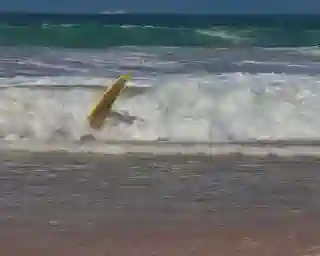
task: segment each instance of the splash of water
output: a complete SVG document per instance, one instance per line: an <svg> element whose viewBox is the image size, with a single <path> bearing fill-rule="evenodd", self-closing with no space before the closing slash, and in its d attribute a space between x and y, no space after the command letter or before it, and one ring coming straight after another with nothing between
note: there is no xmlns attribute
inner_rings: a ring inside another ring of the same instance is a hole
<svg viewBox="0 0 320 256"><path fill-rule="evenodd" d="M150 82L148 90L132 97L123 96L115 105L115 109L142 118L132 124L107 122L103 130L98 132L90 130L86 122L86 117L97 96L97 92L88 88L60 89L23 88L3 88L0 95L0 136L7 140L34 140L43 141L52 140L77 141L84 135L89 133L94 135L97 140L154 140L163 139L171 141L179 140L188 141L215 141L257 139L319 139L320 120L316 117L320 110L320 76L302 76L274 74L248 74L234 73L217 76L211 75L184 75L161 77Z"/></svg>

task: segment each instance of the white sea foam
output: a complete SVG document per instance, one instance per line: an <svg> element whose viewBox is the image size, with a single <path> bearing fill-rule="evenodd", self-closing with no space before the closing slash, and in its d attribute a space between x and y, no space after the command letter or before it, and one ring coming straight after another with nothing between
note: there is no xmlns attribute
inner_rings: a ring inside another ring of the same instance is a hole
<svg viewBox="0 0 320 256"><path fill-rule="evenodd" d="M86 122L86 117L92 105L98 96L96 91L83 88L75 88L71 90L50 90L34 89L31 84L58 84L57 81L67 84L72 82L78 84L77 79L88 85L103 82L98 79L94 80L86 80L78 78L39 78L31 80L20 78L2 79L1 84L6 85L12 83L31 85L27 88L16 88L12 86L1 89L0 100L0 136L8 140L33 140L42 141L60 139L72 141L77 140L84 134L93 133L98 140L118 139L123 140L156 140L160 139L199 142L256 139L320 139L320 120L318 116L320 109L320 76L311 76L271 74L248 74L234 73L218 75L181 75L165 76L153 80L147 85L145 80L141 86L150 86L149 90L135 96L122 98L115 104L115 109L142 118L131 125L108 123L102 131L96 132L89 129ZM135 81L131 86L139 86L139 81Z"/></svg>

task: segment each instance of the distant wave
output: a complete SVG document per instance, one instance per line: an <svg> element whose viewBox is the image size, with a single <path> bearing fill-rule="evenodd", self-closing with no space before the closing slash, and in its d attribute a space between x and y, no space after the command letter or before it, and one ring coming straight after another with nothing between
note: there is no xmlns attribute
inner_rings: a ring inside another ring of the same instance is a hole
<svg viewBox="0 0 320 256"><path fill-rule="evenodd" d="M310 17L292 16L282 19L277 16L268 18L258 17L243 17L223 16L219 17L179 15L175 16L161 15L104 14L92 16L44 15L29 15L25 14L7 15L1 14L0 19L0 45L16 45L81 48L104 48L110 46L138 45L143 46L190 46L213 47L230 47L235 46L246 47L251 46L276 47L315 46L320 43L320 22L319 17Z"/></svg>

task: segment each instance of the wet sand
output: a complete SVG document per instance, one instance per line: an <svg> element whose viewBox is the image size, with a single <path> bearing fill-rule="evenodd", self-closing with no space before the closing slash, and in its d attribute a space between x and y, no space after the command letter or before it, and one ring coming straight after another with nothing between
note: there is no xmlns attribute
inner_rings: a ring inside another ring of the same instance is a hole
<svg viewBox="0 0 320 256"><path fill-rule="evenodd" d="M266 255L320 255L320 185L320 158L310 157L243 156L239 154L215 156L187 155L155 156L142 154L113 156L115 155L8 152L0 154L0 243L1 255L24 255L28 256L53 255L88 255L92 256L111 255Z"/></svg>

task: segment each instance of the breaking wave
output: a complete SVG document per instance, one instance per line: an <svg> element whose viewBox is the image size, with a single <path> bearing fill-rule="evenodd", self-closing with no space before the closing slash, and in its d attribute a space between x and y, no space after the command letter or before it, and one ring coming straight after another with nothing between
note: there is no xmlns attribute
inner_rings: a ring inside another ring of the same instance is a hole
<svg viewBox="0 0 320 256"><path fill-rule="evenodd" d="M205 142L212 141L226 141L256 139L319 139L320 120L316 117L320 110L320 76L303 76L276 74L247 74L235 73L216 76L209 75L202 77L181 75L162 77L161 81L156 79L147 86L139 87L139 83L131 85L115 105L117 111L139 117L137 121L132 124L108 122L103 130L98 132L90 130L86 122L86 117L94 103L100 94L102 89L89 87L55 88L11 87L2 87L0 97L0 136L5 140L35 140L42 141L59 140L76 141L88 133L93 134L97 140L122 140L153 141L157 140Z"/></svg>

